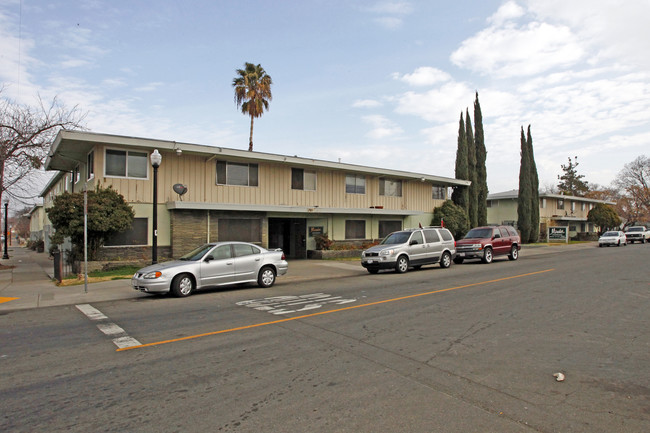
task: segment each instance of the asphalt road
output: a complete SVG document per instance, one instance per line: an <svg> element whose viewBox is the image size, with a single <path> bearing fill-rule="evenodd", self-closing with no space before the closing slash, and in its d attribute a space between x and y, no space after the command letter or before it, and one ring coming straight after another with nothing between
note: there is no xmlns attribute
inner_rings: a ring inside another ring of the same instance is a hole
<svg viewBox="0 0 650 433"><path fill-rule="evenodd" d="M434 265L402 275L384 273L302 284L277 283L272 289L246 288L209 291L184 299L154 297L115 302L17 311L0 315L1 416L0 431L217 432L647 432L650 425L650 278L648 274L650 246L637 244L619 248L600 248L522 258L515 263L501 258L489 265L470 262L444 270ZM564 382L556 382L554 372L566 375Z"/></svg>

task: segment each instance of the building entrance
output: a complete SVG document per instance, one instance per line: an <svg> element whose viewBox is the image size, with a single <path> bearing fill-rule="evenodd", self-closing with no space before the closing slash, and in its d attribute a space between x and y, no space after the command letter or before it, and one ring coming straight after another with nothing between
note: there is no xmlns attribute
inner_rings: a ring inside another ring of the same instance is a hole
<svg viewBox="0 0 650 433"><path fill-rule="evenodd" d="M302 218L269 218L269 249L278 248L282 248L287 259L303 259L307 257L306 238L306 219Z"/></svg>

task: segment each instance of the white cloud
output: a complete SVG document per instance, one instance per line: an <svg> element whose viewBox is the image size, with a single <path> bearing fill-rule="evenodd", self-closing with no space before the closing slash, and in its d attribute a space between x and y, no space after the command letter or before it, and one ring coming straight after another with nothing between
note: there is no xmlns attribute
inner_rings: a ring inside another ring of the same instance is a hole
<svg viewBox="0 0 650 433"><path fill-rule="evenodd" d="M498 78L505 78L519 76L530 76L542 73L558 67L567 67L575 64L585 57L585 51L579 43L569 27L553 25L546 23L532 22L520 27L509 24L503 27L489 27L463 42L461 47L451 54L451 61L457 66L466 68L483 75L492 75Z"/></svg>
<svg viewBox="0 0 650 433"><path fill-rule="evenodd" d="M413 73L400 76L397 74L393 74L393 77L414 86L430 86L442 82L450 81L451 77L448 73L433 67L417 67Z"/></svg>
<svg viewBox="0 0 650 433"><path fill-rule="evenodd" d="M401 1L383 1L367 8L366 11L380 16L372 20L383 27L393 30L400 27L403 23L403 17L413 12L413 7L409 2Z"/></svg>
<svg viewBox="0 0 650 433"><path fill-rule="evenodd" d="M451 118L457 118L457 114L472 102L473 91L463 83L455 82L448 82L437 88L421 93L410 91L398 96L397 99L397 106L395 110L397 113L415 115L427 121L448 122Z"/></svg>
<svg viewBox="0 0 650 433"><path fill-rule="evenodd" d="M149 92L154 91L163 86L165 84L161 82L150 82L152 83L147 83L146 85L135 88L134 90L138 92Z"/></svg>
<svg viewBox="0 0 650 433"><path fill-rule="evenodd" d="M367 116L363 116L362 119L365 123L370 124L372 128L366 135L368 137L374 139L379 139L390 138L402 134L403 130L397 125L384 116L378 115L371 115Z"/></svg>
<svg viewBox="0 0 650 433"><path fill-rule="evenodd" d="M383 104L380 102L376 100L369 99L365 99L363 100L356 100L352 105L352 107L357 108L377 108L382 106Z"/></svg>
<svg viewBox="0 0 650 433"><path fill-rule="evenodd" d="M520 17L525 14L525 10L514 1L508 1L499 8L495 14L488 18L488 22L496 26L502 25L504 22L512 20Z"/></svg>

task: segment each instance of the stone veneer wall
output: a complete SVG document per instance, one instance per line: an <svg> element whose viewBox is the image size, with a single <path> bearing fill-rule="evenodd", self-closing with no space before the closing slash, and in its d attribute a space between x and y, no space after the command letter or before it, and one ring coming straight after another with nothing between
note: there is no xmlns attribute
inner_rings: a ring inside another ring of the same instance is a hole
<svg viewBox="0 0 650 433"><path fill-rule="evenodd" d="M152 246L124 246L122 247L104 247L99 250L97 259L100 261L126 261L151 262ZM171 247L167 246L158 246L157 250L158 260L160 262L168 260L172 258L172 254Z"/></svg>
<svg viewBox="0 0 650 433"><path fill-rule="evenodd" d="M182 210L176 209L171 211L171 249L174 257L179 257L191 251L201 245L207 242L208 218L208 212L197 210Z"/></svg>

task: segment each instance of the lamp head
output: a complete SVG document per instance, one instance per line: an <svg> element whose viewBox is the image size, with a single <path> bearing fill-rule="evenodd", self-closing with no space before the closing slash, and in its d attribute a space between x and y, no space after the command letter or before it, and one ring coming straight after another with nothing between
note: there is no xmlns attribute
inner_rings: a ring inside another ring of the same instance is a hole
<svg viewBox="0 0 650 433"><path fill-rule="evenodd" d="M159 167L162 161L162 156L158 151L156 148L151 154L150 157L151 165L155 168Z"/></svg>

